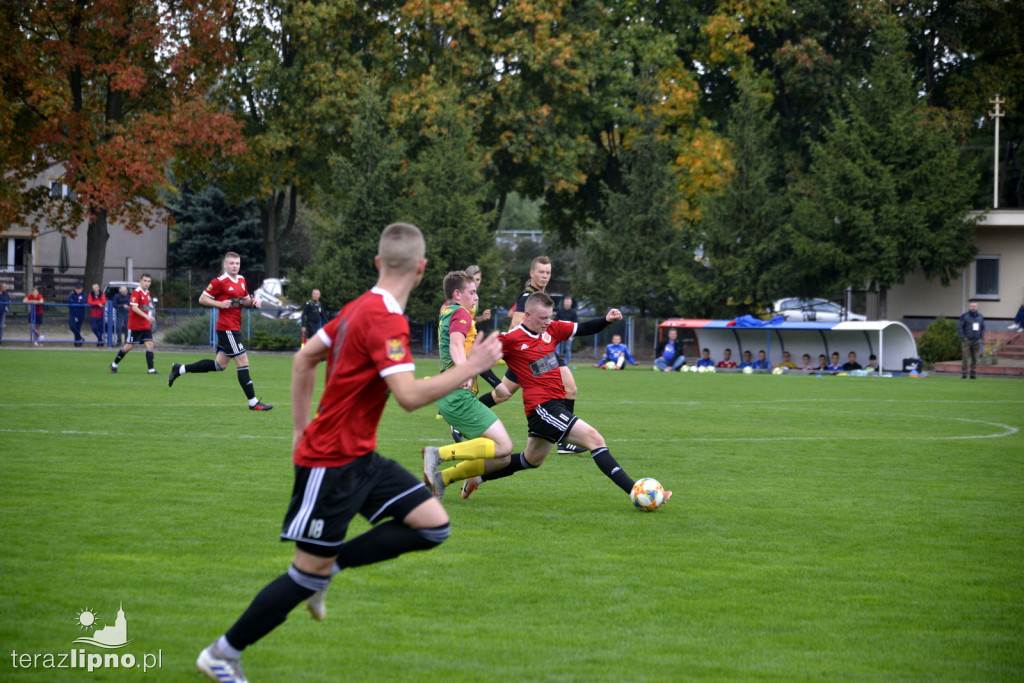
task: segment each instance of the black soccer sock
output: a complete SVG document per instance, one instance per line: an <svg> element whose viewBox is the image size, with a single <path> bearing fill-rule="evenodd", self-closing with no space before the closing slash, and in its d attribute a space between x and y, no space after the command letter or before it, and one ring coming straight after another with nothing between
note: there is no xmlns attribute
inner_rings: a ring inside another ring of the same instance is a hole
<svg viewBox="0 0 1024 683"><path fill-rule="evenodd" d="M488 407L494 407L496 404L494 399L493 392L489 392L479 397L479 401Z"/></svg>
<svg viewBox="0 0 1024 683"><path fill-rule="evenodd" d="M248 399L251 400L255 399L255 392L253 384L250 378L248 366L237 368L237 373L238 381Z"/></svg>
<svg viewBox="0 0 1024 683"><path fill-rule="evenodd" d="M127 352L122 347L117 354L114 363L115 365L119 364L126 354Z"/></svg>
<svg viewBox="0 0 1024 683"><path fill-rule="evenodd" d="M621 467L610 453L607 447L602 447L592 451L592 458L595 463L604 474L627 493L631 491L634 482Z"/></svg>
<svg viewBox="0 0 1024 683"><path fill-rule="evenodd" d="M297 605L308 598L314 593L329 584L331 578L301 572L292 565L286 573L279 576L260 591L246 610L224 636L233 648L241 650L254 643L285 621L289 612Z"/></svg>
<svg viewBox="0 0 1024 683"><path fill-rule="evenodd" d="M501 379L490 369L478 374L483 378L495 389L501 383Z"/></svg>
<svg viewBox="0 0 1024 683"><path fill-rule="evenodd" d="M487 474L481 475L482 481L489 481L513 475L516 471L536 468L526 461L524 453L513 453L510 457L510 463L503 468Z"/></svg>
<svg viewBox="0 0 1024 683"><path fill-rule="evenodd" d="M407 552L432 549L447 539L450 533L450 525L446 524L436 527L413 529L401 522L394 520L389 520L374 527L368 531L342 544L339 548L336 563L338 569L360 566L392 559Z"/></svg>
<svg viewBox="0 0 1024 683"><path fill-rule="evenodd" d="M146 350L146 358L147 366L149 370L154 370L154 352L150 350Z"/></svg>
<svg viewBox="0 0 1024 683"><path fill-rule="evenodd" d="M185 365L185 373L202 373L220 371L221 369L214 359L204 359L197 362Z"/></svg>

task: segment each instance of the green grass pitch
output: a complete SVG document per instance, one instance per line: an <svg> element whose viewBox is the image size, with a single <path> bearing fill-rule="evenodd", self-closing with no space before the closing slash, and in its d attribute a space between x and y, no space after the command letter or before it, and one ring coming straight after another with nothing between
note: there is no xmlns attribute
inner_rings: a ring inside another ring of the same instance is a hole
<svg viewBox="0 0 1024 683"><path fill-rule="evenodd" d="M551 455L543 468L483 486L469 502L448 491L453 536L439 548L337 575L328 595L328 621L315 624L302 609L245 655L246 672L257 683L305 681L1020 681L1024 671L1024 382L1004 379L882 378L656 373L647 368L610 372L579 366L577 413L600 430L617 458L632 477L653 476L675 492L672 501L655 513L639 513L585 456ZM276 409L250 413L233 372L183 377L169 390L165 375L173 359L190 362L202 356L157 349L158 378L146 375L143 353L137 349L110 375L111 351L0 349L0 474L3 553L0 557L0 681L199 681L193 665L199 650L228 628L262 586L287 568L293 547L276 540L291 486L290 356L251 355L256 392ZM19 666L15 656L104 651L72 641L93 632L80 624L83 609L110 625L122 604L131 643L116 652L160 656L157 668L61 670ZM384 413L378 450L417 472L421 446L447 443L447 428L429 407L407 414L391 402ZM526 441L520 398L497 408L518 446ZM436 360L419 359L420 376L436 372Z"/></svg>

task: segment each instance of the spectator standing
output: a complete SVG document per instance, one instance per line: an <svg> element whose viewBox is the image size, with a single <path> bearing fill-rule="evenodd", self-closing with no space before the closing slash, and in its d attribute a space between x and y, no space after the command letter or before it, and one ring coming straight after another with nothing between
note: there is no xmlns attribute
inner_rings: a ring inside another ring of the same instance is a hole
<svg viewBox="0 0 1024 683"><path fill-rule="evenodd" d="M10 295L7 289L7 284L3 282L0 282L0 344L2 344L3 333L5 325L5 321L7 313L10 307Z"/></svg>
<svg viewBox="0 0 1024 683"><path fill-rule="evenodd" d="M659 343L656 349L656 356L653 367L655 371L679 371L681 367L685 364L685 356L683 350L683 344L678 338L678 330L670 327L666 334L665 340Z"/></svg>
<svg viewBox="0 0 1024 683"><path fill-rule="evenodd" d="M37 288L33 288L30 293L23 298L23 303L28 304L28 312L30 328L30 339L36 347L41 346L45 340L42 334L44 298Z"/></svg>
<svg viewBox="0 0 1024 683"><path fill-rule="evenodd" d="M130 309L130 298L126 286L121 286L112 299L115 316L116 336L116 346L120 347L126 334L126 327Z"/></svg>
<svg viewBox="0 0 1024 683"><path fill-rule="evenodd" d="M311 293L311 297L305 304L302 311L302 323L304 335L304 340L311 339L316 333L326 323L323 306L320 300L321 292L319 289L313 289Z"/></svg>
<svg viewBox="0 0 1024 683"><path fill-rule="evenodd" d="M960 317L958 325L958 332L962 342L962 379L966 379L968 375L968 361L970 361L970 379L976 379L976 373L977 357L981 350L981 345L985 331L985 321L983 317L978 311L977 301L971 300L969 304L969 310Z"/></svg>
<svg viewBox="0 0 1024 683"><path fill-rule="evenodd" d="M74 289L69 295L67 300L68 312L68 327L73 334L75 347L81 347L85 339L81 336L81 326L84 321L86 304L86 296L83 291L83 287L81 283L76 283Z"/></svg>
<svg viewBox="0 0 1024 683"><path fill-rule="evenodd" d="M562 300L562 305L556 312L555 320L574 323L578 323L578 313L574 305L574 299L570 296L565 296ZM562 343L557 352L563 356L567 364L571 364L572 342L571 340Z"/></svg>
<svg viewBox="0 0 1024 683"><path fill-rule="evenodd" d="M87 300L89 305L90 325L93 333L96 337L96 346L103 346L104 310L107 302L105 293L100 288L99 283L93 283Z"/></svg>

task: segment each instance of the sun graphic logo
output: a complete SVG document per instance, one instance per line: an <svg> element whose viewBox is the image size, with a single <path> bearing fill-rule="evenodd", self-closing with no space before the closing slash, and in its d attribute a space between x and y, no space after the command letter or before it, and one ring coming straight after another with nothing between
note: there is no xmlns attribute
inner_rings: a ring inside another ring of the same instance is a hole
<svg viewBox="0 0 1024 683"><path fill-rule="evenodd" d="M84 643L108 649L116 649L126 646L132 641L127 638L127 623L122 604L119 608L113 625L106 625L102 628L94 631L91 637L84 636L72 641L76 643ZM95 629L99 616L93 609L85 608L78 613L77 620L80 629Z"/></svg>

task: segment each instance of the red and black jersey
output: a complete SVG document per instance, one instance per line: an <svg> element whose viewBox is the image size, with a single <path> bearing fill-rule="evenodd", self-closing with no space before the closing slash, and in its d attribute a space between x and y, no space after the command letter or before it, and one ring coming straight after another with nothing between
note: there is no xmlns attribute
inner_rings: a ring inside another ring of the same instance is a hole
<svg viewBox="0 0 1024 683"><path fill-rule="evenodd" d="M244 298L250 295L245 278L239 274L234 280L225 273L211 280L204 293L217 301L225 301L235 298ZM241 307L236 307L218 309L216 331L239 331L241 327Z"/></svg>
<svg viewBox="0 0 1024 683"><path fill-rule="evenodd" d="M376 287L345 306L335 318L317 332L317 337L330 348L326 372L326 382L316 416L306 428L293 457L295 464L308 467L340 467L376 449L376 432L388 395L386 376L402 372L413 372L415 368L409 347L409 328L401 307L391 294Z"/></svg>
<svg viewBox="0 0 1024 683"><path fill-rule="evenodd" d="M148 311L151 301L151 292L137 288L130 294L130 304L137 305L140 310ZM151 330L151 325L149 319L136 313L133 307L129 313L127 324L127 329L132 330Z"/></svg>
<svg viewBox="0 0 1024 683"><path fill-rule="evenodd" d="M524 410L527 415L532 414L537 406L549 400L565 398L565 389L562 381L555 349L560 342L570 339L575 335L578 325L574 323L553 320L543 333L537 334L531 331L522 324L511 330L500 335L505 361L514 373L523 391Z"/></svg>

